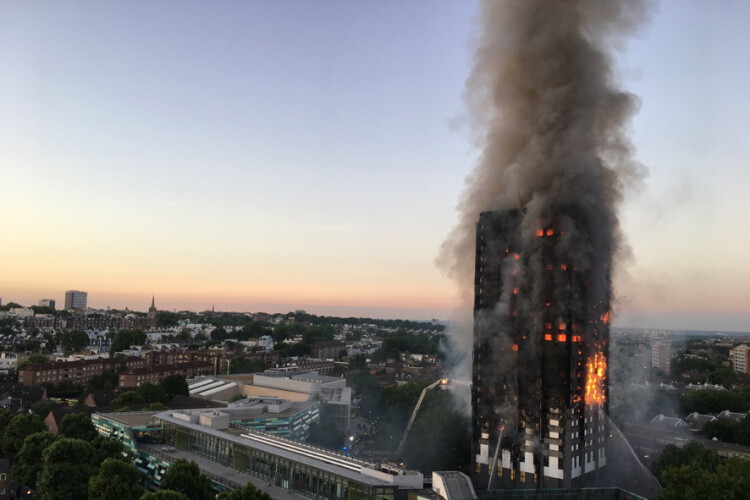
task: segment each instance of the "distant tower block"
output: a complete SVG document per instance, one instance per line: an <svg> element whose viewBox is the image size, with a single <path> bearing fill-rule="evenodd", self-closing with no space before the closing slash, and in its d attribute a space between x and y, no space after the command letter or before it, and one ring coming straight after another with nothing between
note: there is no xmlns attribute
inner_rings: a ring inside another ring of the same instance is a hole
<svg viewBox="0 0 750 500"><path fill-rule="evenodd" d="M87 292L83 291L71 290L65 291L65 310L85 310L87 306Z"/></svg>
<svg viewBox="0 0 750 500"><path fill-rule="evenodd" d="M476 243L472 401L472 450L474 483L481 488L567 488L584 486L597 470L606 466L605 439L608 390L607 385L609 282L608 264L586 274L573 269L565 259L558 228L553 224L532 228L525 227L522 213L517 210L482 213L477 224ZM594 279L606 284L604 295L593 298L601 290L591 290L589 284Z"/></svg>

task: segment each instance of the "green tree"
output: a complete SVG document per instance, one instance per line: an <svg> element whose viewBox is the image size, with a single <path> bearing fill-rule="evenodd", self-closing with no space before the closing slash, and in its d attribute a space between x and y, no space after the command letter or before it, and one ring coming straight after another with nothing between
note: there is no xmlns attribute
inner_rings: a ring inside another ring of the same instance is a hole
<svg viewBox="0 0 750 500"><path fill-rule="evenodd" d="M178 314L166 311L158 311L156 317L157 322L158 326L162 327L166 327L177 326L179 323L179 316Z"/></svg>
<svg viewBox="0 0 750 500"><path fill-rule="evenodd" d="M72 438L90 441L97 437L97 432L89 416L84 413L67 414L62 419L59 430L62 435L68 438Z"/></svg>
<svg viewBox="0 0 750 500"><path fill-rule="evenodd" d="M731 458L716 467L713 471L702 466L696 461L677 467L670 467L663 471L664 488L657 495L655 500L694 500L717 499L747 499L750 495L750 460L739 458Z"/></svg>
<svg viewBox="0 0 750 500"><path fill-rule="evenodd" d="M87 498L89 478L96 473L99 462L96 451L90 443L79 439L62 438L58 440L47 448L43 454L43 466L37 481L37 493L39 498L43 500L59 500L82 499Z"/></svg>
<svg viewBox="0 0 750 500"><path fill-rule="evenodd" d="M14 414L7 410L0 410L0 451L2 448L2 439L6 429L8 425L12 420L14 418Z"/></svg>
<svg viewBox="0 0 750 500"><path fill-rule="evenodd" d="M173 374L162 379L159 385L167 394L168 400L170 400L177 395L189 396L189 390L188 385L184 377L179 374Z"/></svg>
<svg viewBox="0 0 750 500"><path fill-rule="evenodd" d="M354 386L355 390L361 399L360 404L360 408L363 415L375 417L381 414L385 406L385 397L382 388L375 377L366 371L358 374L354 377Z"/></svg>
<svg viewBox="0 0 750 500"><path fill-rule="evenodd" d="M32 434L26 437L21 448L16 456L13 464L12 473L14 480L20 484L32 489L36 489L37 478L42 469L43 452L55 441L55 438L49 431L45 431Z"/></svg>
<svg viewBox="0 0 750 500"><path fill-rule="evenodd" d="M248 482L243 488L229 492L223 492L218 495L218 500L272 500L272 497L268 494L255 487L252 483Z"/></svg>
<svg viewBox="0 0 750 500"><path fill-rule="evenodd" d="M112 334L107 334L112 340L110 351L110 355L128 349L133 345L141 345L145 343L147 339L147 335L140 329L121 329Z"/></svg>
<svg viewBox="0 0 750 500"><path fill-rule="evenodd" d="M54 401L47 399L43 399L34 403L30 406L31 411L43 419L49 415L49 412L60 407L60 404Z"/></svg>
<svg viewBox="0 0 750 500"><path fill-rule="evenodd" d="M14 417L8 424L3 435L3 446L2 447L6 457L14 458L21 448L26 437L32 434L45 431L47 427L39 416L33 413L31 414L21 414Z"/></svg>
<svg viewBox="0 0 750 500"><path fill-rule="evenodd" d="M155 403L151 403L148 407L148 410L153 411L162 411L167 410L170 408L168 406L160 402L153 402Z"/></svg>
<svg viewBox="0 0 750 500"><path fill-rule="evenodd" d="M229 365L229 374L242 373L252 373L261 372L269 367L262 359L256 358L235 357L231 359Z"/></svg>
<svg viewBox="0 0 750 500"><path fill-rule="evenodd" d="M161 386L146 382L140 385L135 391L143 398L144 403L156 403L154 402L166 403L169 399L166 391Z"/></svg>
<svg viewBox="0 0 750 500"><path fill-rule="evenodd" d="M205 475L201 474L199 467L194 461L190 461L180 458L170 467L164 476L160 489L172 490L184 493L191 500L211 500L215 497L211 492L210 481Z"/></svg>
<svg viewBox="0 0 750 500"><path fill-rule="evenodd" d="M114 371L109 370L95 376L90 379L86 387L92 392L106 392L115 390L118 386L119 381L118 374Z"/></svg>
<svg viewBox="0 0 750 500"><path fill-rule="evenodd" d="M712 451L695 441L691 441L681 448L674 445L667 445L662 452L659 461L653 464L652 469L657 478L661 478L662 472L669 468L678 468L695 462L701 468L712 472L719 463L719 458Z"/></svg>
<svg viewBox="0 0 750 500"><path fill-rule="evenodd" d="M211 339L217 341L223 341L227 339L228 338L230 338L228 332L222 327L220 326L211 331Z"/></svg>
<svg viewBox="0 0 750 500"><path fill-rule="evenodd" d="M127 460L124 454L124 446L122 442L116 439L99 435L97 435L91 443L95 450L97 455L97 463L101 463L106 459L111 458L125 461Z"/></svg>
<svg viewBox="0 0 750 500"><path fill-rule="evenodd" d="M310 345L316 342L333 340L335 334L335 330L329 325L320 325L309 329L303 333L303 343Z"/></svg>
<svg viewBox="0 0 750 500"><path fill-rule="evenodd" d="M120 406L124 406L141 404L145 403L143 396L137 391L128 391L124 392L112 401L113 406L119 407Z"/></svg>
<svg viewBox="0 0 750 500"><path fill-rule="evenodd" d="M433 390L428 392L407 438L403 459L409 467L425 472L437 470L462 470L470 461L470 444L471 440L469 420L458 408L454 396L448 391Z"/></svg>
<svg viewBox="0 0 750 500"><path fill-rule="evenodd" d="M62 332L59 342L62 347L65 354L68 355L73 352L77 352L86 347L89 343L89 337L85 332L78 330L74 330L70 331Z"/></svg>
<svg viewBox="0 0 750 500"><path fill-rule="evenodd" d="M108 500L112 499L123 500L138 500L144 494L144 490L140 485L140 475L133 465L119 460L111 459L106 459L102 464L97 474L90 478L88 486L89 500Z"/></svg>
<svg viewBox="0 0 750 500"><path fill-rule="evenodd" d="M19 369L34 365L47 363L49 360L49 358L43 355L37 354L33 354L28 357L25 361L21 362L18 366Z"/></svg>
<svg viewBox="0 0 750 500"><path fill-rule="evenodd" d="M189 500L188 496L180 492L172 490L166 490L162 489L153 493L147 493L142 496L139 500Z"/></svg>

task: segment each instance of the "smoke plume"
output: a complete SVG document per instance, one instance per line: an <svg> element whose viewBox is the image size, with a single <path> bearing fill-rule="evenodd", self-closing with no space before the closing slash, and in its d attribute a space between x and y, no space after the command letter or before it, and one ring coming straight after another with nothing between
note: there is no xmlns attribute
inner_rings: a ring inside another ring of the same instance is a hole
<svg viewBox="0 0 750 500"><path fill-rule="evenodd" d="M519 271L529 304L520 304L520 314L530 314L539 309L539 283L534 275L539 246L535 241L537 228L552 226L563 233L555 247L556 256L586 276L587 292L580 307L598 313L609 308L611 261L622 255L624 246L617 214L625 190L640 179L645 170L633 157L633 148L626 135L628 122L637 107L637 98L617 87L613 66L613 53L646 17L645 3L640 0L575 0L555 2L544 0L483 0L481 7L473 68L466 84L466 98L480 152L477 166L468 178L458 206L459 221L442 245L437 264L459 284L468 303L473 295L476 224L482 211L517 209L522 215L520 245L528 254L523 258L529 269ZM471 330L463 327L461 335L471 335Z"/></svg>

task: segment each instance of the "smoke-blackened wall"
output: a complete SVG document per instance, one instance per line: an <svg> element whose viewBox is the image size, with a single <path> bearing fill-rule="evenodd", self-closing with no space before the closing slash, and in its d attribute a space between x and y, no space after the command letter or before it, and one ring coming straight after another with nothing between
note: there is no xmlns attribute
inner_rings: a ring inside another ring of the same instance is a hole
<svg viewBox="0 0 750 500"><path fill-rule="evenodd" d="M563 233L556 240L554 251L562 260L588 276L585 301L593 304L601 297L609 298L611 262L623 249L617 213L625 188L642 174L642 167L634 160L626 132L628 121L638 104L634 96L618 88L612 64L612 53L643 19L646 11L641 0L573 0L564 2L487 0L482 2L473 68L467 82L465 96L481 153L476 168L468 178L459 205L459 221L442 246L438 263L462 288L469 299L473 290L476 223L482 211L516 209L522 212L522 246L528 249L526 262L534 263L534 252L541 256L541 242L534 239L539 227L552 227ZM536 310L544 293L534 287L538 283L530 273L527 278L530 291L521 307Z"/></svg>

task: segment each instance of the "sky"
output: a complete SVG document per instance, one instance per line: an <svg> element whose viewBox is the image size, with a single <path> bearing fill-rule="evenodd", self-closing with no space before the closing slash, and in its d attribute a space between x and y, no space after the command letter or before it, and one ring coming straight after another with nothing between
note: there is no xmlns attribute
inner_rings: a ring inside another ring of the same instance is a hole
<svg viewBox="0 0 750 500"><path fill-rule="evenodd" d="M474 2L416 0L412 2L274 1L49 2L4 0L0 5L0 245L0 298L30 306L47 297L62 303L65 289L87 290L90 306L146 310L154 293L158 308L284 312L296 309L321 314L447 320L465 299L435 265L438 248L458 218L455 206L479 153L472 141L463 90L472 62L472 40L476 39L478 7ZM750 331L750 278L748 204L750 141L743 140L750 113L747 84L750 79L750 3L739 0L720 2L673 0L656 5L649 22L624 46L616 48L616 66L621 87L637 95L641 106L630 126L637 157L649 170L642 184L628 193L620 217L633 256L621 266L615 284L615 326Z"/></svg>

